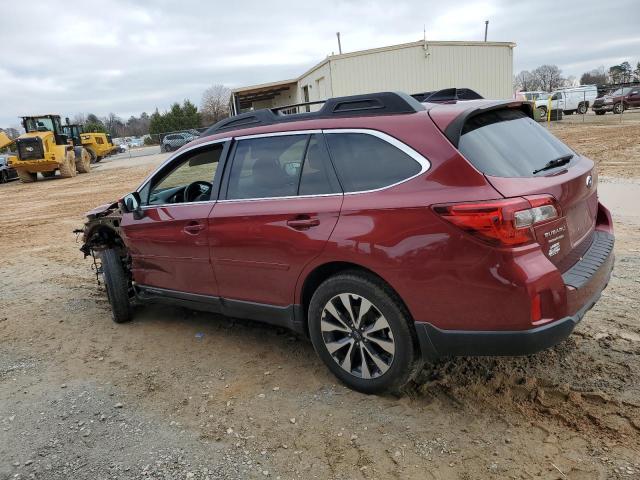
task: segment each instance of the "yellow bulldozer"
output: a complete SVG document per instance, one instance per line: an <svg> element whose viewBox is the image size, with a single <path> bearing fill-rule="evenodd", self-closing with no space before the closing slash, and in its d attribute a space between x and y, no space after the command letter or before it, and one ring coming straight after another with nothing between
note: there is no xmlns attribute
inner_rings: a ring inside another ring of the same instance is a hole
<svg viewBox="0 0 640 480"><path fill-rule="evenodd" d="M66 124L62 126L63 131L67 138L73 141L74 146L81 146L86 149L90 156L90 163L95 163L99 162L105 157L114 153L116 149L109 134L93 132L84 132L83 125L70 124L67 117Z"/></svg>
<svg viewBox="0 0 640 480"><path fill-rule="evenodd" d="M9 158L10 167L15 168L21 181L26 184L37 180L37 173L41 173L46 178L53 177L58 170L61 177L66 178L74 177L78 173L90 173L90 154L83 146L74 146L72 141L65 135L58 115L42 115L40 116L28 116L22 117L22 123L25 133L4 146L0 140L0 148L8 146L14 142L17 155Z"/></svg>

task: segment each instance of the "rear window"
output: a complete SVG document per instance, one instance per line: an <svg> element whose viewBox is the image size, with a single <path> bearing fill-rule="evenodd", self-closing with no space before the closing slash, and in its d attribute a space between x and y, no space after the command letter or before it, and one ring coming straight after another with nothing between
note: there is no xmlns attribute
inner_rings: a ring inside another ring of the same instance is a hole
<svg viewBox="0 0 640 480"><path fill-rule="evenodd" d="M420 173L422 166L414 159L396 147L384 140L369 134L359 133L328 133L326 137L330 152L340 181L345 192L358 192L372 190L396 184Z"/></svg>
<svg viewBox="0 0 640 480"><path fill-rule="evenodd" d="M550 161L574 152L540 125L520 110L505 109L483 113L470 119L464 126L458 147L461 153L480 171L488 175L503 177L534 177L533 171L542 167ZM549 170L536 174L541 175L549 174Z"/></svg>

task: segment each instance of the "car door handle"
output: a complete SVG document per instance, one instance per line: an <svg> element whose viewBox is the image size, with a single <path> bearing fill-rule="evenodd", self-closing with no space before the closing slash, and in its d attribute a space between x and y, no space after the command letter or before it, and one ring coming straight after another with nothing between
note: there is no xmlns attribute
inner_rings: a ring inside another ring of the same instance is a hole
<svg viewBox="0 0 640 480"><path fill-rule="evenodd" d="M197 234L205 228L205 225L201 223L197 222L191 222L184 226L183 228L183 232L184 232L191 235L195 235Z"/></svg>
<svg viewBox="0 0 640 480"><path fill-rule="evenodd" d="M289 227L296 229L306 229L320 225L320 220L317 218L311 218L306 216L304 217L298 217L294 219L289 220L286 222Z"/></svg>

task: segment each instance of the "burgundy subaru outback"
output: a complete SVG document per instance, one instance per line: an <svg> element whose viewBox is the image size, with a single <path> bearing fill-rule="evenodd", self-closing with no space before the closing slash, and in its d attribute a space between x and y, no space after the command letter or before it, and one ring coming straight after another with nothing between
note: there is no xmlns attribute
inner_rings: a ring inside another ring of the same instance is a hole
<svg viewBox="0 0 640 480"><path fill-rule="evenodd" d="M134 305L161 302L284 326L309 337L318 355L336 376L353 389L369 393L398 389L409 381L423 361L451 355L527 355L550 347L565 339L601 295L609 280L614 263L612 218L598 199L595 163L570 149L533 120L529 103L485 100L420 102L406 94L387 92L329 99L319 111L284 116L276 110L257 110L223 120L175 153L128 196L87 213L82 251L98 260L115 322L130 320Z"/></svg>

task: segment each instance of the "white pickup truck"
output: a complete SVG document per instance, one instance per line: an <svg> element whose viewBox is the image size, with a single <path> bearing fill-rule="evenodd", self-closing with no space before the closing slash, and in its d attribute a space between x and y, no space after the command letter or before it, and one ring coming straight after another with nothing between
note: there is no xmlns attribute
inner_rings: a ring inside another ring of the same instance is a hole
<svg viewBox="0 0 640 480"><path fill-rule="evenodd" d="M550 104L552 110L562 110L564 114L568 115L576 112L580 114L585 114L590 106L597 97L597 87L594 85L583 85L585 86L563 88L552 92L551 94L546 94L538 96L535 103L537 110L542 117L546 117L549 106Z"/></svg>

